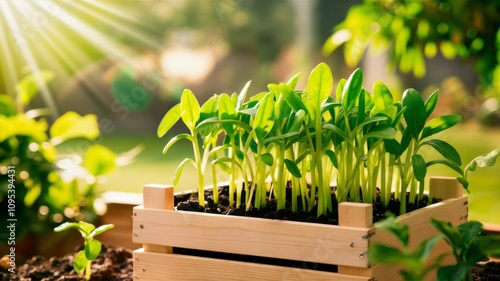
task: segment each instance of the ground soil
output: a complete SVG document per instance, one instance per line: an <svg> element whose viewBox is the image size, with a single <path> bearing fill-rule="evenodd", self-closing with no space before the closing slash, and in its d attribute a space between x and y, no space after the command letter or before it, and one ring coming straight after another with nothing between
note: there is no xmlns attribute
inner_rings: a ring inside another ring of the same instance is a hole
<svg viewBox="0 0 500 281"><path fill-rule="evenodd" d="M246 205L242 204L238 208L229 206L229 189L226 185L219 188L219 203L214 205L214 199L211 190L207 190L205 194L205 202L204 206L200 206L196 193L186 193L175 198L176 210L214 213L228 215L246 216L273 219L277 219L328 224L338 225L338 202L334 192L334 188L332 188L331 201L333 208L332 212L317 217L317 210L315 205L311 211L303 211L293 212L291 208L291 189L287 188L287 204L285 209L277 210L274 198L267 198L267 204L259 209L251 207L246 211ZM378 195L373 205L373 216L374 222L378 221L384 218L388 212L395 214L396 216L400 215L400 201L392 196L386 208L382 203ZM428 205L430 199L425 194L421 200L416 200L407 204L406 208L406 212L410 212ZM243 190L241 202L245 202L245 193ZM298 201L298 210L302 209L300 198ZM433 203L440 201L440 199L433 199ZM407 193L407 203L409 195Z"/></svg>
<svg viewBox="0 0 500 281"><path fill-rule="evenodd" d="M55 257L48 259L38 256L33 257L24 264L17 266L14 274L8 272L9 265L4 263L0 267L0 280L5 281L80 281L85 279L75 272L72 265L74 257L81 248L77 248L73 253L60 257ZM92 263L92 275L90 280L95 281L133 281L132 251L121 247L103 246L101 253Z"/></svg>

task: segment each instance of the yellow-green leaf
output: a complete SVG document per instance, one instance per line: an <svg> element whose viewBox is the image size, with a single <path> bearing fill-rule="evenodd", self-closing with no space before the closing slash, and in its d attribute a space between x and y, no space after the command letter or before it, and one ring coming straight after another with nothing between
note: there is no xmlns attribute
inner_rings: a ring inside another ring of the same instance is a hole
<svg viewBox="0 0 500 281"><path fill-rule="evenodd" d="M109 173L116 168L115 158L116 160L116 154L104 146L97 144L90 147L87 151L85 155L84 162L84 166L88 171L91 174L95 176L103 175Z"/></svg>
<svg viewBox="0 0 500 281"><path fill-rule="evenodd" d="M96 115L89 114L82 116L75 112L69 111L64 114L58 118L50 128L50 134L51 138L50 142L55 145L59 144L67 140L77 138L85 138L91 140L96 139L100 133Z"/></svg>

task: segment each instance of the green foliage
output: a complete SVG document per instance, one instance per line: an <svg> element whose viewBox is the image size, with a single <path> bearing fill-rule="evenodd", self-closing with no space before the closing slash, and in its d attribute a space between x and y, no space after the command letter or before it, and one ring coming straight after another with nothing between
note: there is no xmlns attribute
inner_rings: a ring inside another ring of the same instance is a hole
<svg viewBox="0 0 500 281"><path fill-rule="evenodd" d="M38 93L36 81L40 79L51 80L51 72L43 72L39 74L33 74L22 80L17 86L17 102L8 95L0 94L0 165L0 200L1 220L0 227L5 227L9 199L9 183L15 187L16 219L24 222L16 226L16 239L21 239L28 234L39 235L48 231L64 220L81 220L94 221L98 214L93 202L98 196L97 186L100 178L114 170L120 161L125 163L141 150L137 148L124 155L117 155L106 147L95 143L100 134L99 127L96 116L90 114L82 116L74 112L66 112L54 121L51 127L43 117L33 113L43 113L43 111L31 110L25 113L21 109ZM14 173L8 173L8 166L12 167Z"/></svg>
<svg viewBox="0 0 500 281"><path fill-rule="evenodd" d="M312 70L307 80L307 88L302 91L294 89L300 75L295 76L286 83L268 84L268 91L246 99L249 84L245 85L239 95L217 94L200 106L190 89L183 92L180 103L167 112L158 127L158 136L162 137L181 119L189 132L173 136L163 149L164 154L179 140L186 139L193 144L193 157L184 159L178 167L174 181L176 186L185 165L189 163L197 169L200 199L203 203L204 174L210 163L214 180L218 179L216 166L229 176L230 204L240 205L242 186L246 186L246 207L260 208L268 198L275 198L278 210L286 207L286 188L291 188L292 196L291 209L298 212L299 206L310 212L317 205L318 216L332 211L330 181L336 180L336 196L338 201L373 202L377 195L376 187L380 188L382 204L388 204L392 190L402 203L400 214L406 211L406 191L410 191L411 202L422 198L425 188L424 184L428 165L443 164L457 171L464 184L466 181L459 154L452 146L444 141L433 137L460 122L460 116L454 115L441 116L428 120L437 104L438 94L437 90L426 102L414 88L404 92L402 102L396 101L389 89L381 82L374 83L373 94L362 87L363 77L361 69L355 70L347 80L341 80L336 87L336 100L331 95L333 88L333 77L328 65L321 63ZM424 146L432 147L441 158L427 160L419 150ZM234 201L233 192L238 197ZM265 184L270 181L270 188Z"/></svg>
<svg viewBox="0 0 500 281"><path fill-rule="evenodd" d="M473 280L469 269L479 262L489 260L488 256L500 254L500 236L486 235L480 235L483 230L483 225L479 222L475 221L471 221L453 228L451 223L435 219L431 219L431 223L444 237L445 241L449 244L452 249L453 254L456 260L456 264L439 268L437 277L439 281L452 280L462 280L464 281Z"/></svg>
<svg viewBox="0 0 500 281"><path fill-rule="evenodd" d="M405 281L418 281L422 280L433 270L439 266L443 256L439 256L431 262L427 264L427 260L435 244L440 241L444 236L438 235L432 238L424 240L418 245L416 249L412 251L409 247L409 233L408 226L398 222L394 216L390 216L384 220L374 224L375 227L383 229L389 232L397 238L403 247L396 247L379 244L374 244L370 246L369 253L370 263L380 263L400 265L405 267L399 272Z"/></svg>
<svg viewBox="0 0 500 281"><path fill-rule="evenodd" d="M84 221L77 222L67 222L60 225L53 229L56 232L60 232L65 231L70 229L74 229L78 230L81 234L84 241L84 249L78 252L73 262L74 270L79 274L85 273L85 279L90 281L91 275L91 262L101 253L102 246L101 242L94 238L96 236L114 228L114 224L109 224L103 225L97 228L93 225Z"/></svg>
<svg viewBox="0 0 500 281"><path fill-rule="evenodd" d="M451 223L432 218L430 222L437 229L439 234L420 243L414 251L409 250L409 235L408 226L400 223L394 216L390 216L382 221L375 223L375 227L383 229L389 232L397 238L401 243L403 247L399 248L380 244L374 244L370 246L370 262L375 263L379 263L403 265L406 268L400 272L404 279L415 281L424 280L425 276L432 270L437 268L437 281L447 281L458 280L467 281L472 280L470 269L479 262L489 260L488 256L500 254L500 236L496 235L482 235L483 225L479 222L475 221L471 221L454 227ZM442 255L428 263L427 262L430 253L435 244L442 239L444 239L450 247L457 263L450 265L441 265Z"/></svg>
<svg viewBox="0 0 500 281"><path fill-rule="evenodd" d="M500 26L499 2L492 0L465 0L453 1L443 0L401 1L387 0L381 1L365 0L360 4L353 6L349 11L344 21L339 24L334 28L333 33L325 43L323 49L324 53L329 54L343 45L345 61L350 67L358 64L367 48L371 46L378 48L384 47L389 49L390 63L391 68L397 68L404 73L412 72L416 77L423 77L426 73L425 58L433 58L439 50L445 58L450 59L457 57L467 59L473 57L476 61L475 69L481 75L488 90L492 88L498 93L499 89L496 77L500 71L499 62L500 46L499 42Z"/></svg>

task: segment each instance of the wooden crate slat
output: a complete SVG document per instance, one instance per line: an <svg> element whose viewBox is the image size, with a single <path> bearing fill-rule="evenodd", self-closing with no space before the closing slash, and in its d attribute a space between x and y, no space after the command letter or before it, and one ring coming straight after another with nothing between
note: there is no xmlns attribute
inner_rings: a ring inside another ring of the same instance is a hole
<svg viewBox="0 0 500 281"><path fill-rule="evenodd" d="M334 281L368 281L373 279L368 277L352 276L342 274L304 269L235 261L174 254L164 254L145 252L141 249L134 251L134 275L137 280L159 281L170 280L200 280L215 281L228 279L229 280L257 280L268 281L283 280L292 281L296 280L321 281L327 280ZM203 263L203 268L199 266Z"/></svg>
<svg viewBox="0 0 500 281"><path fill-rule="evenodd" d="M449 199L426 207L398 217L399 221L409 226L410 234L410 248L415 249L421 241L426 240L438 234L437 230L429 223L431 217L448 221L454 225L458 225L467 222L468 201L468 197L460 197L462 198ZM380 243L394 246L398 245L392 234L379 229L376 229L370 240L370 243Z"/></svg>
<svg viewBox="0 0 500 281"><path fill-rule="evenodd" d="M360 257L360 253L368 251L368 239L366 239L370 229L306 223L245 217L212 215L203 213L183 212L164 210L143 209L142 205L134 208L133 238L135 243L150 244L223 252L225 251L240 254L314 262L319 263L368 267L367 259Z"/></svg>

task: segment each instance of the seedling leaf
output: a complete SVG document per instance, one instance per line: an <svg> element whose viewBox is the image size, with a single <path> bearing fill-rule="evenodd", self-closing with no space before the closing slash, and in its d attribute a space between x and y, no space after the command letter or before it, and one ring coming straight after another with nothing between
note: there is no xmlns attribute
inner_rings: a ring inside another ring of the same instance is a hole
<svg viewBox="0 0 500 281"><path fill-rule="evenodd" d="M96 240L90 240L85 246L84 252L85 250L85 256L87 259L88 260L94 260L100 254L102 247L102 245L100 241Z"/></svg>
<svg viewBox="0 0 500 281"><path fill-rule="evenodd" d="M76 273L81 274L85 271L88 260L86 257L85 252L82 250L78 252L73 261L73 266Z"/></svg>
<svg viewBox="0 0 500 281"><path fill-rule="evenodd" d="M300 170L295 162L289 159L285 159L284 161L287 169L293 176L297 178L301 178L302 176Z"/></svg>
<svg viewBox="0 0 500 281"><path fill-rule="evenodd" d="M164 136L175 124L180 118L180 104L176 104L165 114L160 123L157 130L157 136L160 138Z"/></svg>
<svg viewBox="0 0 500 281"><path fill-rule="evenodd" d="M427 123L423 129L421 137L421 139L423 139L440 132L452 127L461 121L461 116L459 115L451 114L453 115L448 115L437 117L431 120Z"/></svg>

